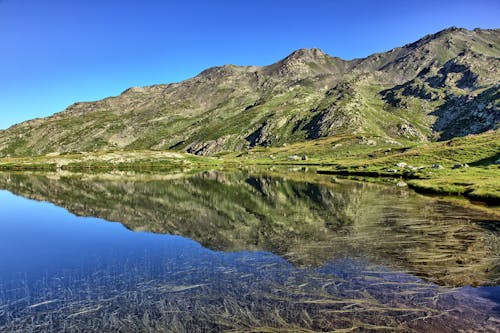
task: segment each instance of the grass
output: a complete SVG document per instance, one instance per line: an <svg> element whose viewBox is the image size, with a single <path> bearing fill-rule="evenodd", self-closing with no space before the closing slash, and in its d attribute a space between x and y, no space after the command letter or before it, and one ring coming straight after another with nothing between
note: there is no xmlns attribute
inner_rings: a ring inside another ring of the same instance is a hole
<svg viewBox="0 0 500 333"><path fill-rule="evenodd" d="M500 169L496 166L489 166L491 167L479 168L475 167L471 168L456 170L449 170L442 172L436 177L431 177L428 179L416 179L408 181L408 185L412 188L418 191L438 193L455 194L463 195L471 199L483 201L494 204L498 204L500 197Z"/></svg>
<svg viewBox="0 0 500 333"><path fill-rule="evenodd" d="M64 170L73 171L98 172L115 170L122 171L143 171L147 170L164 171L171 171L175 170L212 168L218 165L218 161L212 158L204 157L204 158L189 154L175 152L135 150L137 151L115 151L85 152L62 154L50 154L42 156L28 157L4 158L0 160L0 170L7 171L35 171L39 170L50 171Z"/></svg>
<svg viewBox="0 0 500 333"><path fill-rule="evenodd" d="M218 157L242 165L252 164L263 165L292 165L315 166L319 172L374 176L388 176L409 179L408 185L416 190L436 193L462 195L471 199L483 201L496 205L500 204L500 165L494 163L500 158L500 131L491 131L483 134L452 139L447 141L418 144L408 141L388 142L382 137L369 137L346 135L293 144L284 147L272 148L258 148L242 153L231 153ZM467 167L453 169L458 164L467 164ZM375 141L376 145L365 144L369 140ZM443 169L432 168L436 164L442 165ZM397 165L405 162L405 167Z"/></svg>
<svg viewBox="0 0 500 333"><path fill-rule="evenodd" d="M307 166L316 168L317 172L324 173L369 176L386 176L407 179L408 186L418 191L446 194L461 195L473 200L483 201L493 205L500 205L500 165L494 163L500 158L500 131L496 130L477 135L457 138L448 141L425 143L419 143L401 140L397 142L382 136L378 136L343 134L326 138L290 144L279 147L258 147L238 152L221 153L211 157L201 157L180 152L142 150L124 151L110 151L57 154L50 154L42 156L9 158L0 159L0 170L67 170L93 172L116 170L159 171L220 168L225 167L264 166ZM468 167L454 168L456 164L467 164ZM432 168L436 164L442 165L442 169Z"/></svg>

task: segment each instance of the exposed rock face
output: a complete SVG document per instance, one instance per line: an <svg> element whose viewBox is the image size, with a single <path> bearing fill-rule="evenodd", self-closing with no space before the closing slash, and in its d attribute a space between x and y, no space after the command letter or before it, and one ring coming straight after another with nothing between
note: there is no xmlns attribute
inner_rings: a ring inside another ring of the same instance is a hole
<svg viewBox="0 0 500 333"><path fill-rule="evenodd" d="M193 78L179 83L130 88L120 95L93 102L75 103L64 111L47 118L27 121L0 132L0 156L29 155L76 151L152 149L178 149L202 155L208 155L223 151L232 151L257 146L274 146L345 133L385 136L385 140L409 139L419 141L442 139L479 133L499 127L500 119L500 29L491 30L450 28L423 38L416 42L365 58L348 61L330 56L318 49L299 49L277 63L265 67L228 65L208 69Z"/></svg>
<svg viewBox="0 0 500 333"><path fill-rule="evenodd" d="M492 129L498 129L500 126L500 85L496 85L476 95L474 94L459 96L451 96L447 98L445 103L431 114L436 115L438 119L434 125L434 130L441 133L440 139L447 140L457 136L464 136L470 134L477 134Z"/></svg>
<svg viewBox="0 0 500 333"><path fill-rule="evenodd" d="M222 151L225 144L230 138L230 136L224 136L214 140L210 140L206 142L194 142L186 147L186 151L193 154L206 156L212 154Z"/></svg>

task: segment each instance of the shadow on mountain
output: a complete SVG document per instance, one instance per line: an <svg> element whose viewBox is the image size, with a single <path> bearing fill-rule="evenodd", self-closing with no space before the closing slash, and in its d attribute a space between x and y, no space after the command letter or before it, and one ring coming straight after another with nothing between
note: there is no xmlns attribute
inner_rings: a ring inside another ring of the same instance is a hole
<svg viewBox="0 0 500 333"><path fill-rule="evenodd" d="M490 157L478 160L471 163L468 163L472 166L479 166L492 164L498 162L496 161L500 161L500 153Z"/></svg>

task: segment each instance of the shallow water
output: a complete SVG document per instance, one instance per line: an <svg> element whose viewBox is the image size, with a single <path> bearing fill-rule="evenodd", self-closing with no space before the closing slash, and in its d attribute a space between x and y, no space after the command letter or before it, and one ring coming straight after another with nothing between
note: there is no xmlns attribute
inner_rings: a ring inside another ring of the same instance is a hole
<svg viewBox="0 0 500 333"><path fill-rule="evenodd" d="M159 175L115 174L90 175L76 174L0 174L0 232L0 332L125 332L300 331L455 332L461 330L475 332L496 332L500 326L500 245L498 217L478 209L466 208L434 198L425 197L400 188L299 173L282 174L206 172L194 175L171 174Z"/></svg>

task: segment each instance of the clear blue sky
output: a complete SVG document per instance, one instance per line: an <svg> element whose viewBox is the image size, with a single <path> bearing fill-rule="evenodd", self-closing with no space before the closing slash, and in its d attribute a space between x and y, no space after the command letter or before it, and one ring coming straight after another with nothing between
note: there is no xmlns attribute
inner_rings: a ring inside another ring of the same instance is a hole
<svg viewBox="0 0 500 333"><path fill-rule="evenodd" d="M374 1L261 0L245 1L204 1L184 0L180 1L74 0L0 0L0 129L21 121L61 111L73 102L94 100L119 93L129 87L179 81L195 75L207 67L229 63L241 65L263 65L273 63L299 48L317 47L332 55L348 59L365 56L414 41L423 36L450 26L492 28L500 27L500 0L450 1Z"/></svg>

